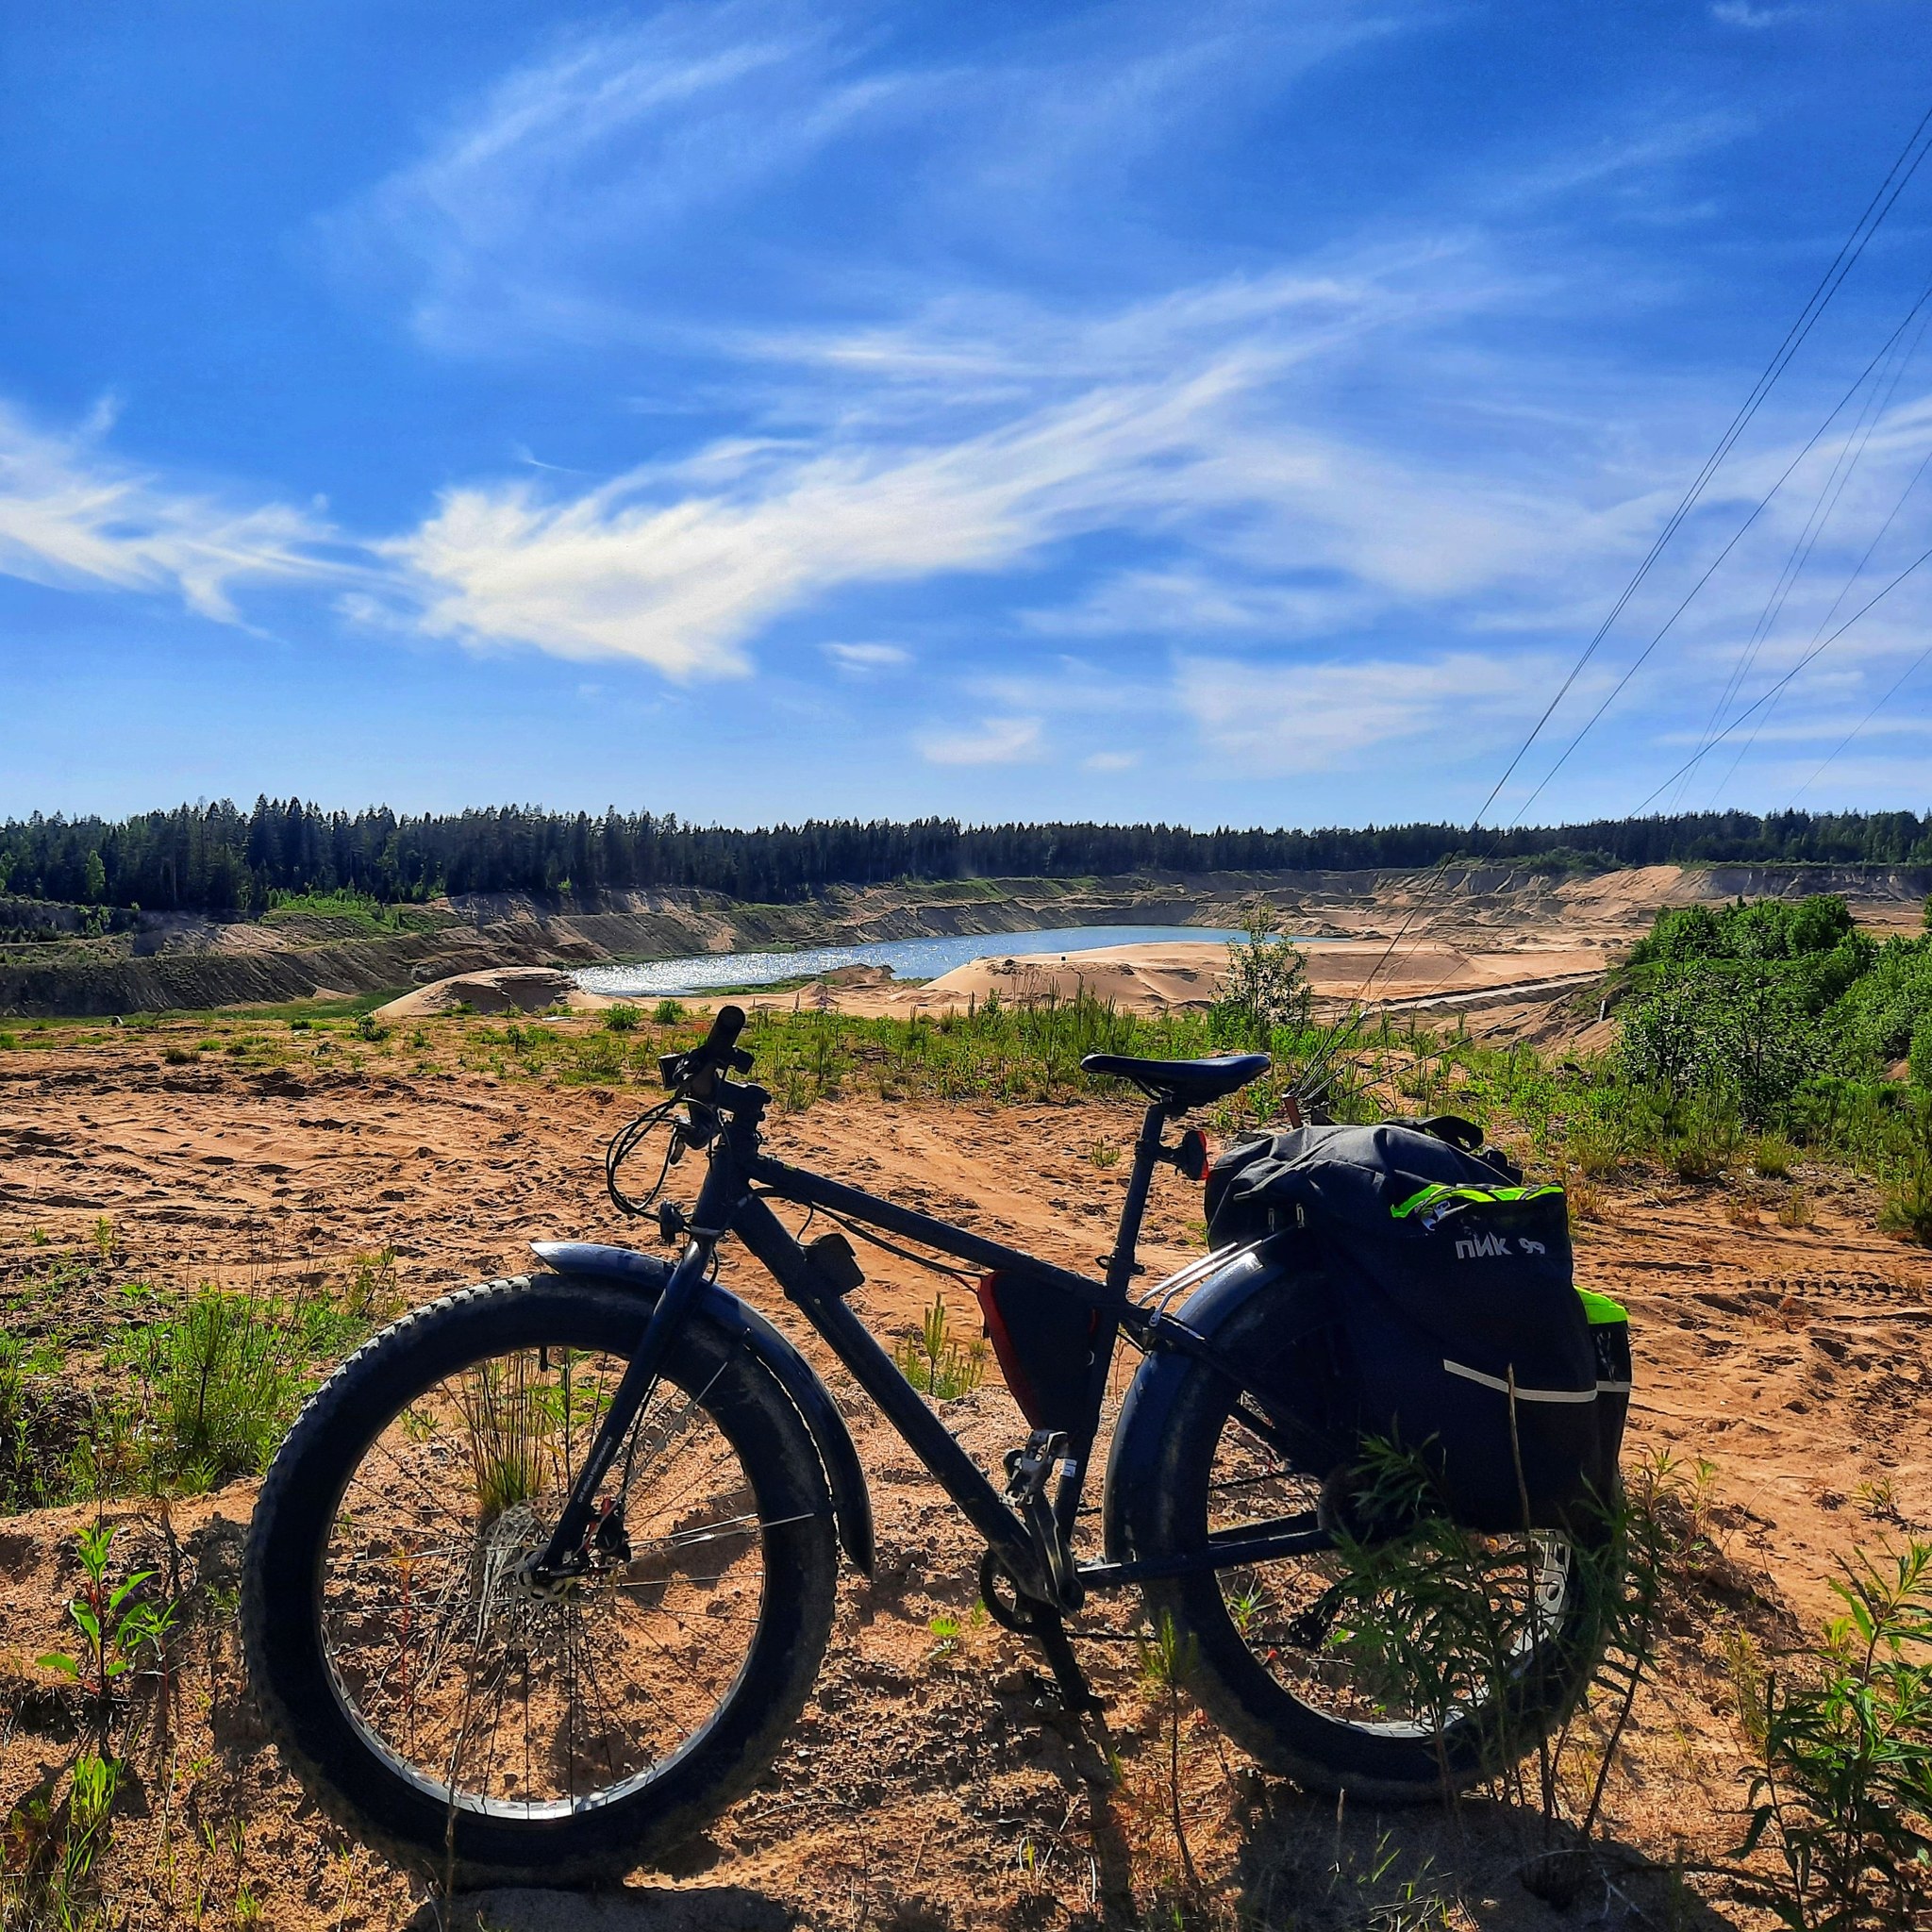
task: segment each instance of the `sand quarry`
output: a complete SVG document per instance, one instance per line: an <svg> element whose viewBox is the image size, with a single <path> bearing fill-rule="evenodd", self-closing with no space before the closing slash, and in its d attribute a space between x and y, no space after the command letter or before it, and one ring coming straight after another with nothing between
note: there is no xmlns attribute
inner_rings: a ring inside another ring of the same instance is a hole
<svg viewBox="0 0 1932 1932"><path fill-rule="evenodd" d="M1463 881L1429 904L1407 879L1406 895L1296 899L1275 889L1221 904L1214 917L1238 925L1247 907L1267 903L1288 930L1308 935L1307 974L1321 1011L1358 1000L1393 1010L1484 1013L1486 1030L1535 1031L1547 1008L1597 979L1649 924L1658 906L1724 896L1714 875L1677 866L1656 866L1578 877L1531 892L1507 874L1500 882ZM1214 1000L1229 957L1225 945L1191 939L1187 924L1175 924L1172 940L1060 954L1008 954L991 933L985 956L924 983L898 984L888 968L855 964L784 992L747 991L740 1002L900 1017L964 1008L972 1002L1091 996L1137 1012L1202 1008ZM387 1022L410 1021L464 1008L490 1015L560 1009L592 1013L618 1001L580 989L568 967L521 964L450 974L415 989L377 1009ZM1921 899L1902 891L1859 899L1857 912L1874 931L1910 930L1919 924ZM1801 877L1774 882L1785 891L1809 889ZM715 996L692 996L685 1004L700 1008L717 1004Z"/></svg>
<svg viewBox="0 0 1932 1932"><path fill-rule="evenodd" d="M814 1701L765 1783L662 1873L591 1900L527 1892L462 1901L441 1921L422 1875L397 1873L330 1828L277 1765L241 1681L231 1596L253 1484L174 1503L111 1503L120 1557L177 1574L184 1603L180 1694L168 1736L143 1743L100 1878L112 1923L139 1928L259 1924L299 1931L444 1924L501 1928L1030 1927L1147 1924L1178 1882L1160 1706L1138 1683L1131 1645L1081 1646L1109 1711L1100 1736L1044 1705L1024 1646L974 1616L975 1541L746 1257L727 1248L723 1279L773 1315L820 1364L851 1420L878 1510L880 1559L872 1580L845 1574L835 1640ZM1451 1925L1630 1924L1755 1925L1720 1879L1672 1880L1673 1859L1721 1859L1739 1836L1745 1757L1735 1674L1740 1654L1773 1655L1822 1617L1840 1556L1932 1527L1932 1257L1875 1234L1874 1190L1838 1168L1801 1167L1811 1224L1779 1224L1786 1187L1742 1179L1701 1188L1642 1176L1601 1184L1579 1233L1579 1278L1632 1307L1640 1377L1626 1452L1698 1459L1708 1554L1680 1581L1659 1681L1644 1694L1607 1806L1612 1880L1564 1919L1517 1882L1526 1826L1502 1807L1342 1817L1255 1771L1202 1719L1181 1719L1179 1781L1191 1854L1207 1884L1199 1923L1353 1926L1409 1887ZM116 1334L142 1317L142 1285L334 1283L386 1250L403 1303L527 1265L526 1241L551 1235L642 1242L602 1194L600 1150L639 1092L502 1077L462 1066L463 1019L427 1019L409 1052L290 1039L270 1067L168 1052L183 1022L150 1034L55 1027L0 1056L0 1321L26 1344L60 1343L73 1379L99 1378ZM1084 1269L1108 1246L1126 1167L1095 1165L1095 1143L1126 1140L1135 1115L1120 1102L1017 1107L829 1100L773 1122L777 1151ZM58 1681L33 1660L62 1642L63 1606L78 1579L72 1538L92 1507L0 1519L0 1793L10 1806L60 1769L75 1748ZM935 1291L931 1275L870 1251L857 1306L889 1337L911 1332ZM1199 1255L1198 1194L1170 1174L1157 1182L1142 1258L1161 1273ZM1572 943L1457 957L1480 990L1568 977L1597 946ZM1025 1426L997 1379L948 1407L948 1422L983 1463L1021 1441ZM1179 944L1115 964L1160 995L1200 998L1212 966ZM1431 996L1447 952L1400 982ZM945 1284L958 1326L973 1333L966 1290ZM867 985L833 995L891 1002L907 990ZM1001 985L994 960L968 991Z"/></svg>

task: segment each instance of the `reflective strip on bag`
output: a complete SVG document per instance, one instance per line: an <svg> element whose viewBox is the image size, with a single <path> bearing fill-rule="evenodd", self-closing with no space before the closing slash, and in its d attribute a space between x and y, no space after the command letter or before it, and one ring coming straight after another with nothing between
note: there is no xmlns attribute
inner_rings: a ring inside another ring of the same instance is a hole
<svg viewBox="0 0 1932 1932"><path fill-rule="evenodd" d="M1539 1390L1517 1385L1512 1392L1519 1401L1564 1404L1587 1404L1595 1402L1599 1384L1585 1390ZM1445 1357L1441 1364L1445 1372L1506 1394L1512 1393L1509 1382Z"/></svg>
<svg viewBox="0 0 1932 1932"><path fill-rule="evenodd" d="M1628 1324L1627 1310L1619 1303L1605 1295L1580 1288L1575 1291L1584 1307L1588 1325L1592 1327Z"/></svg>
<svg viewBox="0 0 1932 1932"><path fill-rule="evenodd" d="M1440 1204L1461 1203L1492 1205L1528 1200L1550 1195L1560 1195L1564 1190L1557 1184L1490 1188L1481 1186L1435 1183L1428 1186L1391 1208L1391 1218L1403 1219Z"/></svg>

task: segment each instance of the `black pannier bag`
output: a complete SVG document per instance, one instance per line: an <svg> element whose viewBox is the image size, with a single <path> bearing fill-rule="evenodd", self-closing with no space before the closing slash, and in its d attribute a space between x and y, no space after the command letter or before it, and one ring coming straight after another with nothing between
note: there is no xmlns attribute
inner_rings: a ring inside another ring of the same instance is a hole
<svg viewBox="0 0 1932 1932"><path fill-rule="evenodd" d="M1478 1155L1479 1131L1447 1116L1429 1123L1307 1126L1236 1145L1229 1175L1208 1201L1210 1245L1257 1238L1272 1228L1299 1224L1314 1241L1354 1362L1361 1435L1385 1437L1426 1455L1458 1520L1488 1531L1562 1526L1593 1497L1611 1493L1629 1386L1628 1330L1615 1303L1575 1291L1564 1193L1553 1184L1527 1185L1500 1154ZM1225 1171L1218 1158L1209 1188Z"/></svg>
<svg viewBox="0 0 1932 1932"><path fill-rule="evenodd" d="M997 1271L983 1276L976 1289L988 1336L1010 1393L1032 1427L1074 1430L1083 1413L1091 1377L1100 1312L1097 1307L1018 1272Z"/></svg>

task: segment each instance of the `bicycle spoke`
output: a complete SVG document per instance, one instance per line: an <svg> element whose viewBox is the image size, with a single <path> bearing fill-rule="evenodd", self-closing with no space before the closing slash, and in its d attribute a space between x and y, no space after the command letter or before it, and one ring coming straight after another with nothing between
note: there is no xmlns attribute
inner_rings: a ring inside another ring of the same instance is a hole
<svg viewBox="0 0 1932 1932"><path fill-rule="evenodd" d="M762 1620L766 1534L798 1516L761 1519L736 1452L704 1405L723 1368L693 1392L665 1381L621 1451L621 1488L606 1499L630 1545L602 1549L593 1524L584 1574L542 1588L525 1580L525 1563L543 1548L605 1416L623 1362L582 1351L525 1349L481 1360L425 1388L371 1442L345 1491L325 1561L322 1611L325 1651L344 1700L366 1735L387 1756L468 1807L580 1806L646 1774L705 1724L732 1684Z"/></svg>

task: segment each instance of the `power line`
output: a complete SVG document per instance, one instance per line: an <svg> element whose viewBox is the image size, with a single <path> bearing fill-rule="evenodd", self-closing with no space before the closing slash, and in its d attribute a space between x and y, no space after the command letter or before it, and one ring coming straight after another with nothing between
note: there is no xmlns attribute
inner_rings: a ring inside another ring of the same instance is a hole
<svg viewBox="0 0 1932 1932"><path fill-rule="evenodd" d="M1929 108L1907 141L1790 327L1612 607L1478 808L1470 829L1475 831L1697 501L1893 208L1932 145L1921 145L1932 120ZM1710 565L1690 593L1522 805L1511 822L1512 827L1552 780L1768 503L1880 359L1876 357ZM1447 866L1438 865L1424 891L1362 982L1355 1012L1334 1031L1297 1081L1297 1091L1310 1091L1314 1078L1358 1029L1367 1009L1361 999L1431 900ZM1879 353L1885 355L1932 292L1930 284ZM1488 855L1492 859L1502 844L1500 835Z"/></svg>
<svg viewBox="0 0 1932 1932"><path fill-rule="evenodd" d="M1932 548L1926 549L1871 597L1855 614L1820 642L1813 645L1781 677L1708 744L1700 747L1688 761L1655 789L1636 808L1639 814L1659 795L1755 712L1774 699L1811 662L1903 582L1932 558Z"/></svg>

